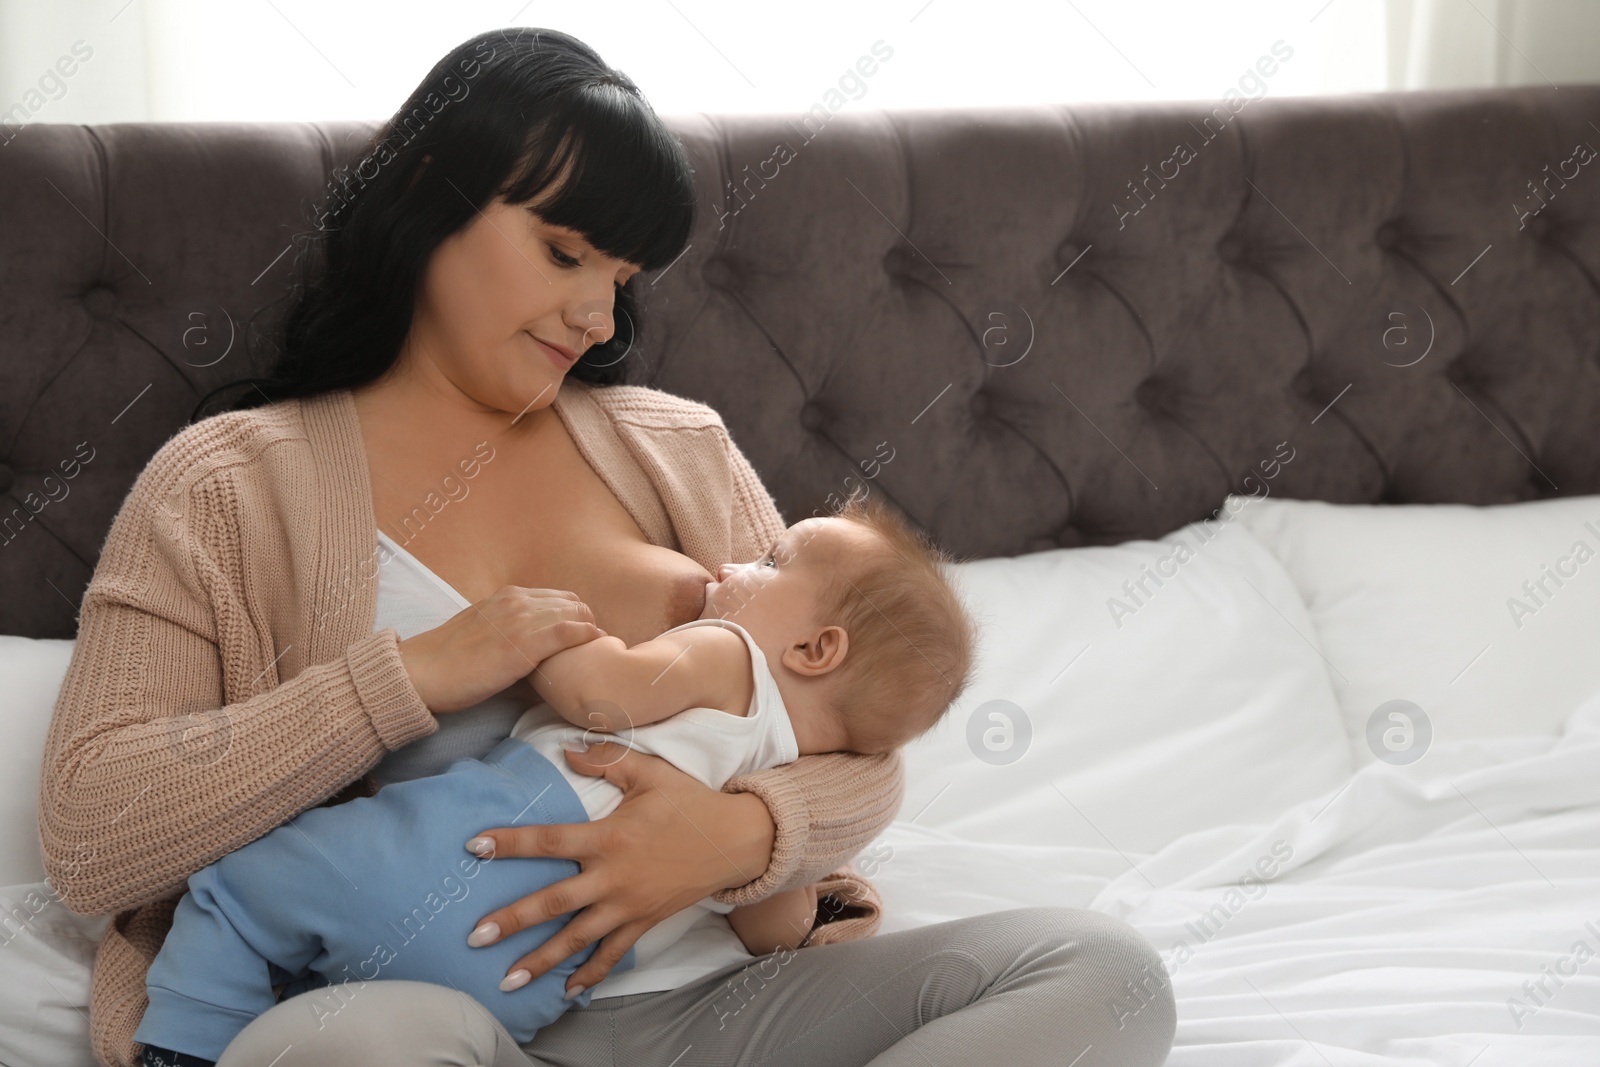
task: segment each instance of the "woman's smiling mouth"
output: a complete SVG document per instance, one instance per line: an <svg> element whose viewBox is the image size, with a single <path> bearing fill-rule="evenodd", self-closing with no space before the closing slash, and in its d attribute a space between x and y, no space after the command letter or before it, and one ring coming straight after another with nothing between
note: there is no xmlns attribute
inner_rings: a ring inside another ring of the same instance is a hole
<svg viewBox="0 0 1600 1067"><path fill-rule="evenodd" d="M577 361L578 356L563 346L557 346L541 340L533 335L529 331L523 330L552 360L559 368L564 370L569 368Z"/></svg>

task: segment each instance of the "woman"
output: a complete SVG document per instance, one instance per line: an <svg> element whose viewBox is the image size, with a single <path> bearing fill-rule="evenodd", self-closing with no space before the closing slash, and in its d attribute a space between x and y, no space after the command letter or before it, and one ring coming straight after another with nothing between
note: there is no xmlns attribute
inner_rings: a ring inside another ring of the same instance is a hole
<svg viewBox="0 0 1600 1067"><path fill-rule="evenodd" d="M697 615L706 580L719 563L756 557L786 524L714 411L625 381L636 314L627 283L682 253L693 221L693 181L684 153L628 80L567 34L525 29L481 34L436 65L354 169L337 173L283 324L278 362L233 411L191 425L153 456L119 512L83 604L79 638L48 737L40 825L48 873L70 907L118 914L97 957L90 1014L96 1054L105 1064L134 1065L145 975L190 873L316 804L337 802L489 750L534 697L524 679L543 657L607 631L632 644ZM752 958L684 937L676 971L572 1009L521 1049L473 998L444 986L362 975L332 988L280 987L281 1000L250 1023L224 1052L223 1067L324 1064L864 1063L1160 1063L1173 1037L1173 1002L1157 955L1135 931L1103 915L1067 909L1018 909L876 937L879 899L845 863L894 818L903 784L899 755L819 754L709 790L662 760L601 745L567 758L627 791L620 808L597 822L526 830L484 826L494 857L567 856L581 873L519 900L452 903L480 910L478 945L571 912L565 928L507 973L514 988L588 945L598 945L571 983L593 988L646 929L710 894L730 906L802 890L820 901L805 947ZM419 600L396 600L407 573L462 608L418 622Z"/></svg>

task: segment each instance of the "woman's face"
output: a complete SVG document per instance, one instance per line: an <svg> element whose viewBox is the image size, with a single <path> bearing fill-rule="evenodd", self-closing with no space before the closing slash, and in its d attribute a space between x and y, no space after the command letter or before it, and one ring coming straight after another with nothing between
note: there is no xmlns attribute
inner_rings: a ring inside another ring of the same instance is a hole
<svg viewBox="0 0 1600 1067"><path fill-rule="evenodd" d="M496 198L464 228L438 245L426 267L402 358L412 362L407 370L441 380L488 409L514 413L549 406L572 364L592 345L606 343L613 334L614 285L627 282L639 267L602 254L575 231L544 223L529 205L512 205Z"/></svg>

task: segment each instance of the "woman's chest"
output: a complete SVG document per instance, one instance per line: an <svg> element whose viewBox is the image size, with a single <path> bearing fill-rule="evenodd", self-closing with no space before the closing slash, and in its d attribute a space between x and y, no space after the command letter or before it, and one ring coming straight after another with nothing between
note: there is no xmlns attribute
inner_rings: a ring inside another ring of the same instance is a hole
<svg viewBox="0 0 1600 1067"><path fill-rule="evenodd" d="M473 604L506 585L572 590L593 609L597 624L632 644L700 614L708 572L693 560L669 548L653 545L609 486L589 464L559 420L553 417L538 434L517 442L493 441L491 457L471 479L460 478L454 492L428 494L435 483L426 473L440 465L411 450L370 450L375 518L380 528Z"/></svg>

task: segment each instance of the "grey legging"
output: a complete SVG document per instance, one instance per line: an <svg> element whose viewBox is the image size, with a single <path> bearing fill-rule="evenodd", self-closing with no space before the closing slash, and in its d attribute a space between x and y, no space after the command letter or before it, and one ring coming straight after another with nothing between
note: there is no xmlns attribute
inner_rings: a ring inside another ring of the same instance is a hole
<svg viewBox="0 0 1600 1067"><path fill-rule="evenodd" d="M1007 1067L1155 1067L1166 1059L1176 1027L1171 987L1156 951L1137 931L1116 919L1087 910L1037 907L1008 910L735 963L670 990L592 1000L587 1008L574 1007L522 1047L470 996L439 984L383 979L313 990L285 999L250 1023L228 1046L218 1067L712 1067L814 1067L936 1067L993 1063Z"/></svg>

